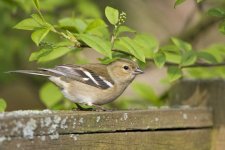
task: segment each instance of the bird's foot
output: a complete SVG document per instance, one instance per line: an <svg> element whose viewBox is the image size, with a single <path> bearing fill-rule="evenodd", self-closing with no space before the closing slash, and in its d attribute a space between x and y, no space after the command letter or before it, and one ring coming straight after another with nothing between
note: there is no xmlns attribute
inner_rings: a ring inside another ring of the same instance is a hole
<svg viewBox="0 0 225 150"><path fill-rule="evenodd" d="M83 107L79 104L75 103L77 107L72 110L77 111L94 111L94 108L85 108Z"/></svg>
<svg viewBox="0 0 225 150"><path fill-rule="evenodd" d="M76 108L72 110L79 111L95 111L99 112L104 111L112 111L112 110L99 105L95 105L93 104L91 105L95 107L83 108L85 107L83 107L79 104L75 103L77 107L78 108Z"/></svg>
<svg viewBox="0 0 225 150"><path fill-rule="evenodd" d="M96 107L94 108L95 110L93 111L113 111L109 109L102 106L96 105L92 105Z"/></svg>

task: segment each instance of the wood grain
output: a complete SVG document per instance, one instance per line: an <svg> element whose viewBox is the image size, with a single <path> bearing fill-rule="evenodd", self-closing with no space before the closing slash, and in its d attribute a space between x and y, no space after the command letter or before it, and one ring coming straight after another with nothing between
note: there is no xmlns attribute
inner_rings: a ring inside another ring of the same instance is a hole
<svg viewBox="0 0 225 150"><path fill-rule="evenodd" d="M213 109L214 133L213 150L224 150L225 146L225 80L219 79L213 79L211 80L184 80L175 85L171 88L170 97L169 103L172 105L183 105L181 104L189 105L193 107L208 107Z"/></svg>
<svg viewBox="0 0 225 150"><path fill-rule="evenodd" d="M213 124L212 119L212 113L210 109L204 108L181 108L173 109L163 108L165 109L143 110L128 110L108 112L100 112L68 111L51 111L47 110L41 111L20 111L0 113L0 150L23 149L28 150L32 149L36 150L43 149L83 149L122 149L120 150L129 149L176 150L180 149L187 150L209 150L211 147L211 133Z"/></svg>
<svg viewBox="0 0 225 150"><path fill-rule="evenodd" d="M141 130L148 130L182 128L196 128L211 127L213 123L212 122L212 115L210 110L202 108L203 109L167 109L145 110L130 110L107 112L95 112L73 111L59 111L55 112L49 111L26 111L5 113L0 115L0 136L9 136L13 137L18 136L27 138L31 138L36 135L44 135L59 134L100 132L124 131Z"/></svg>
<svg viewBox="0 0 225 150"><path fill-rule="evenodd" d="M48 137L35 137L32 141L27 139L21 138L13 138L9 141L5 141L1 146L0 144L0 149L5 150L21 149L26 150L37 150L44 149L53 150L57 149L66 150L111 150L109 149L116 150L210 150L211 144L211 130L207 129L195 129L193 130L188 130L168 131L134 132L127 132L105 133L83 134L79 134L61 135L58 139L53 140Z"/></svg>

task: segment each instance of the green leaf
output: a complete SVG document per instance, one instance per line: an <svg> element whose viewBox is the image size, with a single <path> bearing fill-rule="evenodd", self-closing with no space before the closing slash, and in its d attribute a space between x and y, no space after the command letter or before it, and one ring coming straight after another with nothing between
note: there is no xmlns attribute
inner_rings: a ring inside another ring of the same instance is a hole
<svg viewBox="0 0 225 150"><path fill-rule="evenodd" d="M138 34L134 37L134 41L141 47L141 49L143 52L146 58L153 58L153 53L157 51L158 51L159 46L159 42L157 41L155 37L149 35L143 34Z"/></svg>
<svg viewBox="0 0 225 150"><path fill-rule="evenodd" d="M71 49L67 47L57 47L59 48L55 48L44 55L40 56L38 60L39 63L43 63L46 62L51 61L58 58L63 56L72 50L73 49Z"/></svg>
<svg viewBox="0 0 225 150"><path fill-rule="evenodd" d="M177 8L175 7L181 4L187 0L176 0L175 5L174 3L174 8Z"/></svg>
<svg viewBox="0 0 225 150"><path fill-rule="evenodd" d="M118 30L116 34L118 37L121 33L128 32L135 33L136 31L126 26L119 26Z"/></svg>
<svg viewBox="0 0 225 150"><path fill-rule="evenodd" d="M174 45L166 45L161 47L160 46L160 50L162 50L164 52L176 54L179 54L180 56L180 51L178 47Z"/></svg>
<svg viewBox="0 0 225 150"><path fill-rule="evenodd" d="M34 52L30 55L29 60L30 61L34 61L38 60L41 56L44 56L48 54L53 50L51 49L42 49L36 52Z"/></svg>
<svg viewBox="0 0 225 150"><path fill-rule="evenodd" d="M159 98L156 94L153 88L147 84L135 82L136 83L132 84L132 87L135 93L136 93L143 99L149 101L156 106L160 106L161 104L161 102Z"/></svg>
<svg viewBox="0 0 225 150"><path fill-rule="evenodd" d="M181 58L180 51L178 47L174 45L167 45L160 47L160 50L163 51L166 56L166 61L169 62L173 63L180 64L181 60Z"/></svg>
<svg viewBox="0 0 225 150"><path fill-rule="evenodd" d="M45 105L47 108L51 108L62 100L63 96L57 86L50 82L49 82L45 84L41 87L41 88L39 92L40 97L42 101Z"/></svg>
<svg viewBox="0 0 225 150"><path fill-rule="evenodd" d="M203 50L210 54L214 56L216 58L217 62L224 62L225 54L225 44L214 44L210 46Z"/></svg>
<svg viewBox="0 0 225 150"><path fill-rule="evenodd" d="M208 14L211 16L221 17L225 17L225 10L218 8L213 8L209 10L208 9Z"/></svg>
<svg viewBox="0 0 225 150"><path fill-rule="evenodd" d="M191 44L188 43L179 39L175 38L171 38L171 39L174 44L175 45L179 48L181 52L188 51L192 50L192 48Z"/></svg>
<svg viewBox="0 0 225 150"><path fill-rule="evenodd" d="M204 0L196 0L197 3L200 3Z"/></svg>
<svg viewBox="0 0 225 150"><path fill-rule="evenodd" d="M219 25L219 31L224 34L225 34L225 21L223 22Z"/></svg>
<svg viewBox="0 0 225 150"><path fill-rule="evenodd" d="M88 24L87 28L85 29L85 33L86 32L97 29L98 28L107 27L107 26L103 20L101 19L96 19L94 20Z"/></svg>
<svg viewBox="0 0 225 150"><path fill-rule="evenodd" d="M162 52L160 51L154 54L154 61L156 65L160 68L162 68L164 65L166 61L166 55Z"/></svg>
<svg viewBox="0 0 225 150"><path fill-rule="evenodd" d="M68 48L74 46L74 43L72 42L64 41L66 42L61 42L55 45L53 46L55 47L46 47L38 51L32 53L29 59L29 61L33 61L44 62L50 61L58 58L61 57L72 50L71 48Z"/></svg>
<svg viewBox="0 0 225 150"><path fill-rule="evenodd" d="M16 25L13 27L17 29L28 30L33 30L37 28L40 28L42 26L32 18L27 18L29 19L25 19L20 22Z"/></svg>
<svg viewBox="0 0 225 150"><path fill-rule="evenodd" d="M181 61L181 56L180 55L168 52L164 52L166 56L166 61L173 63L179 64Z"/></svg>
<svg viewBox="0 0 225 150"><path fill-rule="evenodd" d="M158 100L158 97L154 91L152 87L147 84L135 82L132 86L132 87L136 93L138 93L141 97L145 99L149 99Z"/></svg>
<svg viewBox="0 0 225 150"><path fill-rule="evenodd" d="M197 52L197 54L198 58L203 59L209 62L214 63L218 63L217 59L214 57L215 56L207 52L202 52L204 51L200 52Z"/></svg>
<svg viewBox="0 0 225 150"><path fill-rule="evenodd" d="M57 48L58 47L74 47L74 42L68 41L63 41L58 43L54 46Z"/></svg>
<svg viewBox="0 0 225 150"><path fill-rule="evenodd" d="M170 81L171 82L172 82L180 78L181 76L182 78L182 72L180 68L173 66L169 67L168 67L167 71L168 77Z"/></svg>
<svg viewBox="0 0 225 150"><path fill-rule="evenodd" d="M80 34L81 33L84 32L87 26L87 25L84 20L80 19L75 19L73 23L74 27L76 27L76 28Z"/></svg>
<svg viewBox="0 0 225 150"><path fill-rule="evenodd" d="M115 56L111 59L107 58L109 57L100 58L98 59L101 63L106 65L110 63L115 61L116 60L120 58L121 57L117 57Z"/></svg>
<svg viewBox="0 0 225 150"><path fill-rule="evenodd" d="M49 24L40 17L40 15L36 14L32 14L31 17L38 23L43 27L51 27L51 25Z"/></svg>
<svg viewBox="0 0 225 150"><path fill-rule="evenodd" d="M111 45L111 43L110 42L96 36L85 34L79 34L78 37L85 43L89 46L97 51L102 54L110 58L112 58Z"/></svg>
<svg viewBox="0 0 225 150"><path fill-rule="evenodd" d="M90 30L85 31L85 33L90 34L88 35L92 35L105 39L110 39L110 34L108 28L106 27L101 26L101 27L94 28Z"/></svg>
<svg viewBox="0 0 225 150"><path fill-rule="evenodd" d="M33 41L34 41L37 46L38 46L41 41L46 37L50 30L49 28L44 28L37 30L32 33L31 37Z"/></svg>
<svg viewBox="0 0 225 150"><path fill-rule="evenodd" d="M7 106L7 105L4 99L0 98L0 112L4 112Z"/></svg>
<svg viewBox="0 0 225 150"><path fill-rule="evenodd" d="M189 51L187 52L182 55L181 62L181 66L187 66L195 63L197 59L197 56L195 52L193 51Z"/></svg>
<svg viewBox="0 0 225 150"><path fill-rule="evenodd" d="M101 15L100 8L97 6L100 6L96 3L95 2L95 1L84 0L80 0L77 4L78 4L76 8L75 7L76 13L78 10L81 15L82 13L82 17L84 16L86 18L102 18ZM68 3L67 1L66 3ZM71 4L73 4L72 2Z"/></svg>
<svg viewBox="0 0 225 150"><path fill-rule="evenodd" d="M59 19L59 24L61 28L72 31L73 32L83 33L87 27L87 25L84 20L80 19L70 18L64 18L60 20Z"/></svg>
<svg viewBox="0 0 225 150"><path fill-rule="evenodd" d="M145 56L142 50L142 47L138 44L137 43L137 42L127 37L121 37L120 39L115 42L115 46L116 50L117 48L121 48L119 49L122 50L126 52L128 52L138 59L143 62L145 62Z"/></svg>
<svg viewBox="0 0 225 150"><path fill-rule="evenodd" d="M111 24L116 25L118 23L119 19L119 11L118 10L108 6L105 8L105 13L106 17Z"/></svg>
<svg viewBox="0 0 225 150"><path fill-rule="evenodd" d="M34 3L36 8L39 10L40 10L39 0L33 0Z"/></svg>

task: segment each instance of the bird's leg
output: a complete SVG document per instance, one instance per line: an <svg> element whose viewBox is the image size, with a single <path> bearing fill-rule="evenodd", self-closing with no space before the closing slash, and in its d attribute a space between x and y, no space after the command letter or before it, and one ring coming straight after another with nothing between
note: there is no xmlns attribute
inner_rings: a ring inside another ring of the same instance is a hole
<svg viewBox="0 0 225 150"><path fill-rule="evenodd" d="M77 103L75 103L77 107L78 110L83 110L84 108L80 105Z"/></svg>
<svg viewBox="0 0 225 150"><path fill-rule="evenodd" d="M92 105L85 104L89 106L93 106L96 108L85 108L80 105L81 104L75 103L77 107L75 110L86 111L111 111L111 110L106 108L99 105L91 104Z"/></svg>
<svg viewBox="0 0 225 150"><path fill-rule="evenodd" d="M90 111L94 109L92 108L83 108L80 104L76 103L75 103L77 107L75 110L86 111Z"/></svg>
<svg viewBox="0 0 225 150"><path fill-rule="evenodd" d="M111 110L99 105L98 105L93 104L91 105L95 107L95 111L111 111Z"/></svg>

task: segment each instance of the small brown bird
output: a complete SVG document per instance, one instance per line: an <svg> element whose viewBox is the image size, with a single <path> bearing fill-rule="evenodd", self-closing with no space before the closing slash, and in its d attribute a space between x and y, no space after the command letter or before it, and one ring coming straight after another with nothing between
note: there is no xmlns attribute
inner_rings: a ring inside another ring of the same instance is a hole
<svg viewBox="0 0 225 150"><path fill-rule="evenodd" d="M12 72L30 74L35 75L46 76L54 83L59 86L64 96L76 104L79 109L83 108L78 104L84 104L90 106L96 106L97 108L104 109L100 105L106 104L114 100L119 97L136 76L137 75L143 73L139 68L136 62L126 59L119 59L106 65L100 64L73 65L60 65L49 69L45 68L41 68L38 70L23 70L9 71Z"/></svg>

